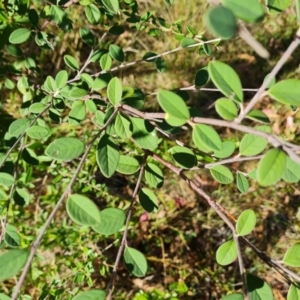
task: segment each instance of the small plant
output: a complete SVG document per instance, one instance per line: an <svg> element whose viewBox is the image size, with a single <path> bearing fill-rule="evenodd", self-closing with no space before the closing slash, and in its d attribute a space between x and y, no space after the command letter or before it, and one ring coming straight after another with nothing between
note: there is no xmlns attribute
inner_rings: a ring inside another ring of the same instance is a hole
<svg viewBox="0 0 300 300"><path fill-rule="evenodd" d="M148 266L146 254L133 243L136 237L129 231L143 221L132 218L134 208L146 212L145 218L160 211L160 201L156 191L162 188L170 173L184 180L191 189L205 200L232 232L227 241L221 244L215 253L218 265L225 266L237 261L243 288L231 291L221 299L273 299L272 289L268 283L245 267L243 245L249 247L266 264L285 277L290 286L287 299L300 298L299 275L286 267L300 267L300 245L297 241L285 253L280 263L263 252L247 237L255 229L257 216L253 209L246 209L236 217L204 190L194 176L208 169L212 179L223 185L233 185L241 194L247 194L253 181L264 187L275 185L280 181L297 184L300 179L300 145L272 132L272 122L257 104L268 98L297 112L300 101L300 80L295 78L275 80L278 73L300 44L300 31L296 33L295 38L260 86L250 98L236 70L228 64L213 58L213 53L228 40L238 35L263 59L269 59L269 52L246 29L245 24L261 22L266 15L295 9L296 18L300 24L299 1L295 1L295 7L288 1L257 1L225 0L212 4L202 16L208 32L199 32L181 19L170 22L162 16L148 10L138 1L130 0L14 1L0 3L0 73L3 117L0 162L0 175L1 225L0 280L9 283L0 295L0 299L28 299L27 278L34 289L39 288L37 299L113 299L121 259L129 273L137 277L147 276ZM209 62L195 73L193 86L182 88L164 88L147 95L141 86L128 85L128 74L138 77L138 70L146 66L162 74L169 68L164 57L191 50L205 57ZM174 37L179 46L162 53L141 50L138 46L136 52L126 45L127 40L138 34L149 36L153 40L162 41L166 35ZM183 279L173 281L164 292L158 290L135 293L134 299L180 299L187 295L188 288ZM220 96L214 103L214 111L200 112L192 103L188 91L201 91L209 93L209 83ZM56 255L54 244L64 257L64 263L48 266L49 273L45 274L39 268L37 253L41 243L51 257ZM121 183L113 184L116 173L135 182L130 201L121 198L111 187L117 191ZM107 287L94 286L95 269L99 270L98 276L111 275ZM114 243L119 246L113 265L106 252L112 247L111 236ZM66 268L72 270L64 278L56 279L50 274ZM241 164L246 161L257 161L256 167L249 172L244 171ZM108 246L100 252L95 243L100 237ZM32 218L40 222L38 228L30 228ZM59 227L55 234L46 234L50 227ZM234 130L234 139L225 133L224 129ZM16 284L10 280L22 270ZM165 1L164 5L170 7L178 1ZM69 288L71 279L76 288ZM60 214L59 223L53 218ZM100 203L99 198L108 199Z"/></svg>

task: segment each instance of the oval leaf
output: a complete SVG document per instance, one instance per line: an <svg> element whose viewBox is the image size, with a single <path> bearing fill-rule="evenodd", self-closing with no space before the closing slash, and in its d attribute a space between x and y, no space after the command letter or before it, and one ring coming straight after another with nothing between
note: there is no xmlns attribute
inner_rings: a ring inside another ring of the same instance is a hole
<svg viewBox="0 0 300 300"><path fill-rule="evenodd" d="M225 141L223 142L222 143L222 149L220 151L216 151L214 152L214 156L218 158L226 158L232 155L235 150L235 143L230 141Z"/></svg>
<svg viewBox="0 0 300 300"><path fill-rule="evenodd" d="M190 116L189 111L185 103L180 96L170 91L164 90L160 90L157 95L157 99L162 109L166 112L166 116L165 118L167 122L168 123L172 126L181 126L187 122L189 120Z"/></svg>
<svg viewBox="0 0 300 300"><path fill-rule="evenodd" d="M210 172L213 178L220 183L225 184L229 184L233 182L233 176L230 170L226 167L222 165L218 165L213 167L210 169Z"/></svg>
<svg viewBox="0 0 300 300"><path fill-rule="evenodd" d="M249 209L243 211L239 217L237 221L236 226L237 233L241 236L243 236L249 234L254 228L256 224L256 216L253 210Z"/></svg>
<svg viewBox="0 0 300 300"><path fill-rule="evenodd" d="M204 20L206 25L208 29L212 34L225 40L230 38L234 36L237 30L236 19L233 13L228 9L222 6L217 6L208 10L205 16Z"/></svg>
<svg viewBox="0 0 300 300"><path fill-rule="evenodd" d="M20 119L13 121L9 127L8 131L10 135L10 136L14 137L18 137L25 132L28 127L29 127L31 122L29 119L25 118L24 119Z"/></svg>
<svg viewBox="0 0 300 300"><path fill-rule="evenodd" d="M147 269L147 262L143 254L139 251L135 249L130 247L126 247L123 254L126 267L129 272L138 277L141 277L146 275Z"/></svg>
<svg viewBox="0 0 300 300"><path fill-rule="evenodd" d="M60 138L54 141L46 148L45 153L48 156L54 159L66 161L71 160L80 156L83 152L85 148L85 144L80 140L76 138L70 137L63 137L65 138Z"/></svg>
<svg viewBox="0 0 300 300"><path fill-rule="evenodd" d="M247 285L249 297L251 299L260 300L264 300L268 299L269 300L274 300L271 287L263 280L260 278L256 276L251 274L247 274Z"/></svg>
<svg viewBox="0 0 300 300"><path fill-rule="evenodd" d="M101 224L94 226L93 227L94 230L99 233L105 235L111 235L117 232L121 229L125 222L126 217L126 213L122 210L117 208L109 208L105 209L100 212L101 218Z"/></svg>
<svg viewBox="0 0 300 300"><path fill-rule="evenodd" d="M147 183L148 184L152 187L155 188L159 188L163 186L164 179L163 174L160 168L156 165L152 163L148 163L146 166L145 171L145 179Z"/></svg>
<svg viewBox="0 0 300 300"><path fill-rule="evenodd" d="M7 173L1 172L0 173L0 185L5 186L11 186L15 181L13 176Z"/></svg>
<svg viewBox="0 0 300 300"><path fill-rule="evenodd" d="M200 124L196 124L193 129L193 140L196 146L200 149L201 149L202 144L207 148L212 151L218 151L222 150L222 142L218 134L213 127L206 125Z"/></svg>
<svg viewBox="0 0 300 300"><path fill-rule="evenodd" d="M115 77L113 79L112 78L108 84L107 91L107 95L110 102L115 106L121 101L122 95L122 84L119 78Z"/></svg>
<svg viewBox="0 0 300 300"><path fill-rule="evenodd" d="M132 157L125 155L120 155L119 161L118 164L117 169L116 169L119 173L127 175L133 174L140 168L140 164L138 160Z"/></svg>
<svg viewBox="0 0 300 300"><path fill-rule="evenodd" d="M108 178L112 176L115 172L117 168L119 161L119 159L120 155L118 150L118 146L115 142L109 135L105 134L100 138L97 148L96 157L98 165L103 175Z"/></svg>
<svg viewBox="0 0 300 300"><path fill-rule="evenodd" d="M299 267L300 265L300 242L296 243L288 249L284 256L283 261L286 265L293 267Z"/></svg>
<svg viewBox="0 0 300 300"><path fill-rule="evenodd" d="M119 0L102 0L102 1L104 5L110 13L115 14L117 14L119 10Z"/></svg>
<svg viewBox="0 0 300 300"><path fill-rule="evenodd" d="M4 238L5 241L8 246L12 247L16 247L20 246L21 240L21 238L17 231L17 229L16 227L9 224L7 224L6 227Z"/></svg>
<svg viewBox="0 0 300 300"><path fill-rule="evenodd" d="M78 194L72 194L67 200L66 206L67 212L71 219L75 222L81 225L90 226L92 226L97 225L101 223L101 217L100 212L97 206L93 201L86 197Z"/></svg>
<svg viewBox="0 0 300 300"><path fill-rule="evenodd" d="M288 300L300 300L300 288L296 287L294 284L291 284L291 285L288 292L287 299Z"/></svg>
<svg viewBox="0 0 300 300"><path fill-rule="evenodd" d="M264 10L261 4L258 0L249 0L245 1L235 0L223 0L223 5L232 11L236 17L243 20L247 22L256 22L261 21L264 15Z"/></svg>
<svg viewBox="0 0 300 300"><path fill-rule="evenodd" d="M41 139L47 137L49 134L49 130L47 128L37 125L32 127L31 127L26 130L26 134L30 137L34 139Z"/></svg>
<svg viewBox="0 0 300 300"><path fill-rule="evenodd" d="M258 165L257 172L257 180L261 186L269 186L274 184L280 179L284 172L286 167L286 154L282 151L279 149L275 148L268 151L265 156L261 159Z"/></svg>
<svg viewBox="0 0 300 300"><path fill-rule="evenodd" d="M146 188L142 188L139 193L139 199L140 203L144 210L150 213L155 212L157 212L158 208L158 201L156 195L150 190Z"/></svg>
<svg viewBox="0 0 300 300"><path fill-rule="evenodd" d="M189 169L195 166L196 162L197 162L196 157L194 153L191 149L185 147L179 146L174 146L174 147L169 150L169 151L171 154L176 163L183 168L185 168Z"/></svg>
<svg viewBox="0 0 300 300"><path fill-rule="evenodd" d="M29 254L29 250L27 249L12 249L14 250L9 250L1 253L0 256L0 281L11 278L15 275L22 269L26 262L28 258Z"/></svg>
<svg viewBox="0 0 300 300"><path fill-rule="evenodd" d="M249 188L249 183L245 175L239 172L237 174L237 186L240 192L243 193L247 193L247 192Z"/></svg>
<svg viewBox="0 0 300 300"><path fill-rule="evenodd" d="M216 253L216 259L219 264L224 266L232 263L237 257L237 249L236 244L234 240L229 240L221 245L218 249Z"/></svg>
<svg viewBox="0 0 300 300"><path fill-rule="evenodd" d="M288 79L279 82L273 85L268 91L269 95L274 99L284 104L292 105L296 106L300 106L300 80L294 79Z"/></svg>
<svg viewBox="0 0 300 300"><path fill-rule="evenodd" d="M9 37L9 42L12 44L20 44L28 40L31 34L31 31L29 29L25 28L18 28L11 33Z"/></svg>
<svg viewBox="0 0 300 300"><path fill-rule="evenodd" d="M132 137L136 144L142 148L147 149L152 151L156 149L158 145L158 140L156 132L154 126L147 121L143 119L139 118L132 118L134 117L130 118L131 121L133 126L133 130Z"/></svg>
<svg viewBox="0 0 300 300"><path fill-rule="evenodd" d="M223 119L228 120L234 120L237 116L238 109L237 108L234 102L226 98L221 98L216 101L215 106L217 112Z"/></svg>
<svg viewBox="0 0 300 300"><path fill-rule="evenodd" d="M289 157L287 157L286 167L284 172L282 176L282 179L290 183L295 183L299 181L300 179L300 165L295 162Z"/></svg>
<svg viewBox="0 0 300 300"><path fill-rule="evenodd" d="M88 291L77 293L79 294L72 298L72 300L105 300L106 298L106 293L105 291L93 289Z"/></svg>
<svg viewBox="0 0 300 300"><path fill-rule="evenodd" d="M208 66L208 70L211 78L213 82L220 91L228 98L236 101L237 102L243 102L243 92L241 83L240 79L235 71L228 65L222 62L218 61L211 61Z"/></svg>

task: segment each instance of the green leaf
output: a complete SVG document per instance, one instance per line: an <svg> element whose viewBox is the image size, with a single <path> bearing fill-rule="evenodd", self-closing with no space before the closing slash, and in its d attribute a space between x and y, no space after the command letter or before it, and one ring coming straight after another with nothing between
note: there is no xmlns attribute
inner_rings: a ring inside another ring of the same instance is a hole
<svg viewBox="0 0 300 300"><path fill-rule="evenodd" d="M236 229L237 233L241 236L243 236L247 235L252 232L255 227L256 223L256 216L254 211L250 209L246 209L248 210L243 211L239 217L236 223Z"/></svg>
<svg viewBox="0 0 300 300"><path fill-rule="evenodd" d="M86 28L80 28L80 36L84 43L91 47L93 47L95 42L95 40L94 36L90 30Z"/></svg>
<svg viewBox="0 0 300 300"><path fill-rule="evenodd" d="M2 293L0 293L0 300L11 300L11 297L9 297L6 295Z"/></svg>
<svg viewBox="0 0 300 300"><path fill-rule="evenodd" d="M57 139L56 140L49 144L45 151L45 154L50 157L54 159L60 160L67 161L74 159L78 157L83 153L85 148L85 144L80 140L76 138L72 137L65 137Z"/></svg>
<svg viewBox="0 0 300 300"><path fill-rule="evenodd" d="M146 188L142 188L139 193L139 199L140 203L144 210L150 213L155 212L153 213L157 212L158 208L158 201L156 195L150 190Z"/></svg>
<svg viewBox="0 0 300 300"><path fill-rule="evenodd" d="M178 165L183 168L189 169L194 167L197 161L194 152L190 149L185 147L179 146L175 146L169 150L173 158Z"/></svg>
<svg viewBox="0 0 300 300"><path fill-rule="evenodd" d="M281 178L285 181L291 183L295 183L299 181L300 179L300 165L295 162L289 157L287 157L286 166L284 173L283 173Z"/></svg>
<svg viewBox="0 0 300 300"><path fill-rule="evenodd" d="M258 170L254 169L248 173L249 178L250 178L254 180L258 179L257 178L257 174L256 176L257 171Z"/></svg>
<svg viewBox="0 0 300 300"><path fill-rule="evenodd" d="M166 71L167 65L165 60L161 57L157 57L154 62L157 69L160 73L162 73Z"/></svg>
<svg viewBox="0 0 300 300"><path fill-rule="evenodd" d="M144 149L147 149L152 151L156 149L158 145L158 140L154 126L144 119L131 117L130 119L132 123L133 127L133 130L132 137L136 144L140 147Z"/></svg>
<svg viewBox="0 0 300 300"><path fill-rule="evenodd" d="M277 14L284 11L290 6L291 2L291 0L266 0L266 5L270 14Z"/></svg>
<svg viewBox="0 0 300 300"><path fill-rule="evenodd" d="M223 119L228 120L234 120L237 116L238 110L235 103L231 100L226 98L221 98L216 101L215 106L217 112Z"/></svg>
<svg viewBox="0 0 300 300"><path fill-rule="evenodd" d="M180 45L183 49L184 48L192 45L196 43L197 42L193 39L189 37L186 37L182 39Z"/></svg>
<svg viewBox="0 0 300 300"><path fill-rule="evenodd" d="M24 148L22 152L22 157L25 162L32 165L37 165L39 164L39 160L37 156L34 151L29 148Z"/></svg>
<svg viewBox="0 0 300 300"><path fill-rule="evenodd" d="M67 200L66 206L67 212L71 219L76 223L81 224L79 225L90 226L99 225L101 222L101 217L100 212L97 206L93 201L86 197L78 194L71 194Z"/></svg>
<svg viewBox="0 0 300 300"><path fill-rule="evenodd" d="M74 70L79 70L79 64L76 59L69 55L64 55L64 61L68 67L69 67Z"/></svg>
<svg viewBox="0 0 300 300"><path fill-rule="evenodd" d="M109 53L105 53L107 54L102 55L100 61L100 66L102 69L103 70L109 70L111 68L112 64L112 59Z"/></svg>
<svg viewBox="0 0 300 300"><path fill-rule="evenodd" d="M231 264L237 257L237 248L236 244L234 240L229 240L221 245L218 249L216 253L216 257L217 263L224 266L227 265Z"/></svg>
<svg viewBox="0 0 300 300"><path fill-rule="evenodd" d="M252 134L245 134L240 143L239 150L240 154L246 156L252 156L256 155L260 153L265 149L268 144L267 140L265 138ZM266 126L258 126L254 128L265 132L270 132L270 128Z"/></svg>
<svg viewBox="0 0 300 300"><path fill-rule="evenodd" d="M0 185L5 186L9 186L13 185L15 181L13 176L7 173L1 172L0 173Z"/></svg>
<svg viewBox="0 0 300 300"><path fill-rule="evenodd" d="M24 189L19 189L17 188L14 193L13 196L13 198L16 204L22 206L28 205L30 200L30 196L28 192Z"/></svg>
<svg viewBox="0 0 300 300"><path fill-rule="evenodd" d="M233 176L230 170L226 167L222 165L218 165L211 168L210 167L210 172L213 178L220 183L225 184L229 184L233 182Z"/></svg>
<svg viewBox="0 0 300 300"><path fill-rule="evenodd" d="M114 106L118 105L122 98L122 84L119 78L115 77L112 79L111 79L108 85L107 90L107 95L109 100Z"/></svg>
<svg viewBox="0 0 300 300"><path fill-rule="evenodd" d="M78 293L75 297L72 298L72 300L105 300L106 298L106 292L102 290L93 289L88 291Z"/></svg>
<svg viewBox="0 0 300 300"><path fill-rule="evenodd" d="M247 286L250 300L251 299L260 300L264 300L268 299L269 300L274 300L271 287L263 280L260 278L256 276L251 274L247 274Z"/></svg>
<svg viewBox="0 0 300 300"><path fill-rule="evenodd" d="M233 294L227 295L221 298L221 300L244 300L244 298L243 294L239 293L235 293Z"/></svg>
<svg viewBox="0 0 300 300"><path fill-rule="evenodd" d="M60 89L64 87L67 83L68 79L68 74L66 70L62 70L60 71L56 74L55 81L57 88Z"/></svg>
<svg viewBox="0 0 300 300"><path fill-rule="evenodd" d="M50 11L50 15L52 19L58 26L60 28L65 31L69 31L72 27L71 23L66 12L60 7L56 5L51 5Z"/></svg>
<svg viewBox="0 0 300 300"><path fill-rule="evenodd" d="M106 87L111 79L112 79L112 75L109 73L103 73L105 74L100 74L94 81L92 88L94 90L99 90Z"/></svg>
<svg viewBox="0 0 300 300"><path fill-rule="evenodd" d="M205 85L209 82L210 78L209 74L208 69L209 68L205 67L197 71L194 81L195 87L200 87Z"/></svg>
<svg viewBox="0 0 300 300"><path fill-rule="evenodd" d="M196 146L200 148L201 150L201 144L202 144L210 150L213 151L218 151L222 150L222 142L218 134L213 127L206 125L200 124L196 124L193 129L193 140ZM199 143L198 141L200 141L200 145Z"/></svg>
<svg viewBox="0 0 300 300"><path fill-rule="evenodd" d="M291 284L288 292L287 299L288 300L300 300L300 288L297 287L293 284Z"/></svg>
<svg viewBox="0 0 300 300"><path fill-rule="evenodd" d="M124 62L124 53L121 47L117 46L118 45L111 44L109 47L109 52L112 58L119 62Z"/></svg>
<svg viewBox="0 0 300 300"><path fill-rule="evenodd" d="M133 248L127 246L126 248L125 246L124 255L123 253L125 265L128 271L134 275L138 277L142 277L146 275L147 269L147 262L143 254L139 251Z"/></svg>
<svg viewBox="0 0 300 300"><path fill-rule="evenodd" d="M247 193L247 192L249 188L249 183L245 175L239 172L237 174L237 186L240 192L243 193Z"/></svg>
<svg viewBox="0 0 300 300"><path fill-rule="evenodd" d="M252 110L247 114L246 118L250 119L254 121L258 121L257 122L269 124L270 122L270 121L266 114L259 110Z"/></svg>
<svg viewBox="0 0 300 300"><path fill-rule="evenodd" d="M276 82L276 78L274 76L269 84L268 83L267 89L271 88ZM263 83L267 80L270 75L270 73L266 75L264 79Z"/></svg>
<svg viewBox="0 0 300 300"><path fill-rule="evenodd" d="M170 91L164 90L160 90L157 95L157 99L161 107L166 113L165 120L166 118L167 123L171 125L172 126L181 126L187 122L189 120L190 116L189 111L185 103L180 96Z"/></svg>
<svg viewBox="0 0 300 300"><path fill-rule="evenodd" d="M222 6L215 6L207 11L204 20L205 24L210 32L214 35L221 38L222 39L226 40L231 38L235 35L237 30L236 19L232 11Z"/></svg>
<svg viewBox="0 0 300 300"><path fill-rule="evenodd" d="M85 102L78 100L80 101L76 101L72 104L72 108L70 112L69 113L68 120L71 126L72 125L77 125L83 120L86 118L86 107Z"/></svg>
<svg viewBox="0 0 300 300"><path fill-rule="evenodd" d="M76 88L76 87L72 89L69 95L71 98L76 99L80 99L87 95L88 95L88 91L84 89L80 88Z"/></svg>
<svg viewBox="0 0 300 300"><path fill-rule="evenodd" d="M235 71L228 65L222 62L218 61L210 61L208 67L208 71L211 79L216 86L226 97L235 101L239 103L243 102L243 92L241 83L240 79Z"/></svg>
<svg viewBox="0 0 300 300"><path fill-rule="evenodd" d="M148 185L154 188L160 188L163 186L164 180L163 174L160 168L156 165L152 163L147 163L145 170L145 179Z"/></svg>
<svg viewBox="0 0 300 300"><path fill-rule="evenodd" d="M25 118L23 119L18 119L12 122L10 126L9 127L8 131L10 135L10 136L18 138L21 134L23 134L30 125L31 121L29 119Z"/></svg>
<svg viewBox="0 0 300 300"><path fill-rule="evenodd" d="M17 229L15 226L8 224L7 223L6 228L4 238L5 241L8 246L13 247L19 247L21 242L21 238L17 231Z"/></svg>
<svg viewBox="0 0 300 300"><path fill-rule="evenodd" d="M9 250L1 253L0 256L0 281L5 281L3 280L8 279L14 276L22 269L26 262L28 258L29 254L29 250L27 249L12 249L14 250Z"/></svg>
<svg viewBox="0 0 300 300"><path fill-rule="evenodd" d="M222 149L218 151L214 151L214 156L218 158L226 158L232 155L235 150L235 143L234 143L230 141L225 141L223 142L222 143Z"/></svg>
<svg viewBox="0 0 300 300"><path fill-rule="evenodd" d="M223 5L232 11L236 17L243 20L243 21L250 22L256 22L261 21L264 15L264 11L262 6L258 0L249 0L245 1L233 0L223 0Z"/></svg>
<svg viewBox="0 0 300 300"><path fill-rule="evenodd" d="M132 93L124 95L124 92L123 95L122 103L126 104L130 106L139 110L140 110L143 108L145 101L145 95L140 89L134 88ZM123 87L123 92L127 91L126 90L126 87Z"/></svg>
<svg viewBox="0 0 300 300"><path fill-rule="evenodd" d="M18 28L11 33L9 37L9 42L12 44L20 44L26 41L30 38L31 32L29 29L25 28Z"/></svg>
<svg viewBox="0 0 300 300"><path fill-rule="evenodd" d="M300 242L297 242L289 248L285 254L283 259L283 263L289 266L294 267L300 267Z"/></svg>
<svg viewBox="0 0 300 300"><path fill-rule="evenodd" d="M96 25L100 23L101 19L101 13L97 6L93 3L85 7L85 13L88 20L91 24Z"/></svg>
<svg viewBox="0 0 300 300"><path fill-rule="evenodd" d="M132 135L132 124L127 116L123 116L120 114L118 114L115 121L115 130L119 137L123 138L124 139L129 139Z"/></svg>
<svg viewBox="0 0 300 300"><path fill-rule="evenodd" d="M39 20L39 16L36 10L34 9L30 9L28 12L28 16L29 20L32 25L32 26L37 27L38 27Z"/></svg>
<svg viewBox="0 0 300 300"><path fill-rule="evenodd" d="M286 167L286 154L281 150L277 148L276 148L269 150L266 154L260 161L258 165L257 172L257 180L260 185L265 186L269 186L274 184L280 179L284 172Z"/></svg>
<svg viewBox="0 0 300 300"><path fill-rule="evenodd" d="M112 176L115 172L117 168L119 161L119 159L120 155L118 150L118 146L115 142L108 134L104 134L100 139L97 148L96 157L98 165L103 175L108 178Z"/></svg>
<svg viewBox="0 0 300 300"><path fill-rule="evenodd" d="M15 85L13 82L14 81L12 81L8 78L6 78L5 81L5 87L8 89L14 89Z"/></svg>
<svg viewBox="0 0 300 300"><path fill-rule="evenodd" d="M44 87L48 92L52 92L53 93L57 91L57 88L54 78L50 76L47 76L46 81L44 83Z"/></svg>
<svg viewBox="0 0 300 300"><path fill-rule="evenodd" d="M26 134L30 137L34 139L41 139L47 137L49 134L50 133L48 129L44 127L37 125L35 126L33 126L27 129Z"/></svg>
<svg viewBox="0 0 300 300"><path fill-rule="evenodd" d="M117 14L119 11L119 0L102 0L102 2L108 11L113 14Z"/></svg>
<svg viewBox="0 0 300 300"><path fill-rule="evenodd" d="M101 224L94 226L93 227L94 230L99 233L105 235L111 235L117 232L121 229L125 222L126 217L126 213L122 210L117 208L106 208L100 212L101 218Z"/></svg>
<svg viewBox="0 0 300 300"><path fill-rule="evenodd" d="M268 94L274 99L281 103L290 105L299 106L300 106L300 80L294 79L288 79L279 82L274 85L268 90Z"/></svg>
<svg viewBox="0 0 300 300"><path fill-rule="evenodd" d="M7 48L8 53L15 57L23 57L23 55L24 55L22 50L19 46L15 46L15 45L10 44L6 46Z"/></svg>
<svg viewBox="0 0 300 300"><path fill-rule="evenodd" d="M118 164L117 169L116 169L119 173L127 175L133 174L140 168L140 164L138 160L134 158L127 155L120 155L119 161Z"/></svg>

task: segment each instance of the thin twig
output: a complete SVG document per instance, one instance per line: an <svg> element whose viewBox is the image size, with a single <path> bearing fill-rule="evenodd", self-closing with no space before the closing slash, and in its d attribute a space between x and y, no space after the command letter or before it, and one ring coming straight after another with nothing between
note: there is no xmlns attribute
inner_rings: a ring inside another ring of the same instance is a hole
<svg viewBox="0 0 300 300"><path fill-rule="evenodd" d="M249 297L247 285L247 279L245 270L243 260L242 254L239 241L239 237L237 234L233 234L233 236L237 249L237 254L239 267L240 273L242 280L242 285L243 289L244 297L245 300L249 300Z"/></svg>
<svg viewBox="0 0 300 300"><path fill-rule="evenodd" d="M126 221L125 228L122 239L117 255L113 269L110 281L107 287L107 289L109 292L107 297L106 300L108 300L112 299L112 296L114 289L116 277L119 264L127 239L128 230L132 212L134 201L139 191L142 179L144 172L147 155L145 155L140 170L136 185L133 193L131 198L131 202L127 212L127 216Z"/></svg>
<svg viewBox="0 0 300 300"><path fill-rule="evenodd" d="M112 72L128 67L135 65L139 63L148 61L153 61L157 58L159 58L179 51L185 49L201 46L201 45L206 44L217 42L218 42L222 39L216 38L218 39L214 39L207 41L202 41L198 43L193 44L186 47L178 47L172 50L167 51L160 54L158 54L154 56L152 56L146 59L142 59L135 61L129 62L110 69L108 70L103 70L99 72L92 75L92 77L96 77L100 75L105 73Z"/></svg>
<svg viewBox="0 0 300 300"><path fill-rule="evenodd" d="M261 159L264 155L257 155L259 156L247 157L238 157L227 159L212 163L206 164L203 166L206 168L211 168L218 165L228 164L238 162L244 161L255 160Z"/></svg>
<svg viewBox="0 0 300 300"><path fill-rule="evenodd" d="M296 37L285 52L281 57L269 75L252 99L244 110L243 110L235 121L237 123L241 123L242 121L249 112L255 105L259 100L262 94L275 77L279 71L283 66L298 46L299 46L300 42L300 28L297 32Z"/></svg>
<svg viewBox="0 0 300 300"><path fill-rule="evenodd" d="M33 259L37 251L38 246L39 246L44 235L47 229L50 225L55 215L59 209L64 200L70 195L72 188L79 174L92 147L97 139L112 121L118 112L118 107L91 141L88 145L76 169L72 178L65 191L60 198L49 216L46 221L42 229L34 242L32 243L30 253L24 268L22 272L13 294L12 296L12 300L16 300L20 290L22 286L30 267Z"/></svg>

